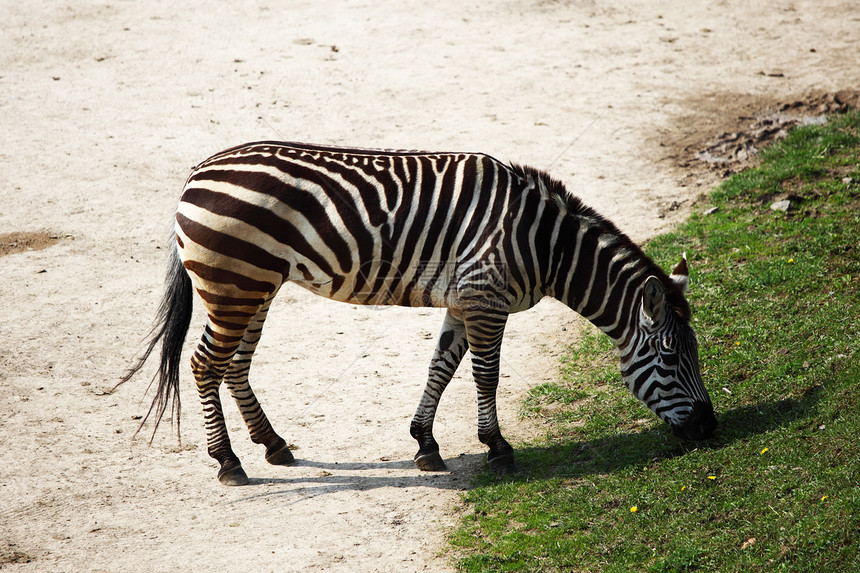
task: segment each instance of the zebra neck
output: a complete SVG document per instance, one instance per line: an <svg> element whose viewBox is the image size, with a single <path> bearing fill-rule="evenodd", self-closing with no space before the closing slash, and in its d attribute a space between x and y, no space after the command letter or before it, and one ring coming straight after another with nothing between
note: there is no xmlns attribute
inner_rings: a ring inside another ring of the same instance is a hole
<svg viewBox="0 0 860 573"><path fill-rule="evenodd" d="M600 219L569 217L566 226L566 244L558 250L556 261L556 277L553 295L588 320L613 339L617 345L622 344L635 324L642 286L646 278L652 274L663 274L631 240L613 226Z"/></svg>

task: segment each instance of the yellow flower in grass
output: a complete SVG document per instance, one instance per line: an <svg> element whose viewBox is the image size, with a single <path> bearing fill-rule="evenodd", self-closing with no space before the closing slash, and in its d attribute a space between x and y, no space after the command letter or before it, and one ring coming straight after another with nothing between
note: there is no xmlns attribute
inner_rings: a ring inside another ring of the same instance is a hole
<svg viewBox="0 0 860 573"><path fill-rule="evenodd" d="M630 508L630 512L632 513L636 513L638 510L638 506L633 506Z"/></svg>
<svg viewBox="0 0 860 573"><path fill-rule="evenodd" d="M761 450L760 454L763 454L765 453L770 449L766 447Z"/></svg>
<svg viewBox="0 0 860 573"><path fill-rule="evenodd" d="M715 475L711 475L707 476L709 480L716 480L717 476Z"/></svg>

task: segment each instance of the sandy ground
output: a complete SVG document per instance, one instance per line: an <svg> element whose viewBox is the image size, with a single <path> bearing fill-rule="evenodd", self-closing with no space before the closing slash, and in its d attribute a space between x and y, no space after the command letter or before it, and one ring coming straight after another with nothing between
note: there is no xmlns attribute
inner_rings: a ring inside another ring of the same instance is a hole
<svg viewBox="0 0 860 573"><path fill-rule="evenodd" d="M150 399L143 396L151 369L115 393L107 394L135 355L151 323L160 294L171 215L189 168L221 148L251 140L280 139L375 147L482 151L547 170L640 241L674 224L719 174L693 166L689 152L743 115L776 103L859 86L860 10L855 1L542 1L483 3L442 0L433 3L301 1L288 3L240 2L24 2L1 1L0 34L0 314L3 336L0 373L0 568L16 571L446 571L445 530L460 519L459 495L484 457L476 436L476 404L466 363L442 400L436 433L450 472L421 474L411 464L416 446L408 432L443 311L433 309L369 309L334 303L288 287L275 302L251 380L276 429L297 448L295 467L270 467L248 437L232 405L225 403L235 447L252 481L246 488L223 488L205 451L201 417L189 369L183 370L182 444L166 427L148 448L147 435L132 438ZM538 422L517 419L519 399L529 387L555 377L559 352L574 342L581 319L549 300L510 320L500 394L502 427L513 441L541 434ZM203 323L198 313L187 342L193 347Z"/></svg>

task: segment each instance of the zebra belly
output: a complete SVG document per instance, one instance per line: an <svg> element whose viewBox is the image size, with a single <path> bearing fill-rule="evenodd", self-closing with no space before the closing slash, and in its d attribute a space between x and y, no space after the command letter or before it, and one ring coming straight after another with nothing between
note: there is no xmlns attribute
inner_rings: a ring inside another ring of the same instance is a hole
<svg viewBox="0 0 860 573"><path fill-rule="evenodd" d="M458 308L486 304L490 304L494 307L510 305L509 301L498 292L497 281L487 281L483 275L477 281L469 270L475 268L476 263L420 263L397 268L385 261L372 261L355 265L358 271L344 275L326 275L310 271L301 261L295 264L288 280L316 294L336 301L359 305Z"/></svg>
<svg viewBox="0 0 860 573"><path fill-rule="evenodd" d="M305 276L290 276L289 280L313 293L336 301L360 305L383 306L436 307L448 307L454 304L457 297L448 284L438 282L433 285L417 285L408 283L396 277L384 276L374 273L367 276L356 274L341 276L315 276L309 273Z"/></svg>
<svg viewBox="0 0 860 573"><path fill-rule="evenodd" d="M441 292L423 291L419 293L413 291L408 297L398 293L391 293L383 291L371 294L360 293L332 292L330 286L302 280L292 282L315 294L335 301L358 305L379 306L437 307L451 307L451 301Z"/></svg>

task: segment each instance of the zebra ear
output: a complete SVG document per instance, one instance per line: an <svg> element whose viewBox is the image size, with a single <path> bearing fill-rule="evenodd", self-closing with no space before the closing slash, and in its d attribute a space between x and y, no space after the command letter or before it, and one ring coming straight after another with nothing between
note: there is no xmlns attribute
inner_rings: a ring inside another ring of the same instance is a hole
<svg viewBox="0 0 860 573"><path fill-rule="evenodd" d="M642 312L647 319L654 323L659 322L663 317L665 310L665 291L659 279L654 276L650 276L646 281L643 289Z"/></svg>
<svg viewBox="0 0 860 573"><path fill-rule="evenodd" d="M683 253L681 261L673 270L669 278L680 287L681 291L686 294L689 289L689 270L688 270L686 253Z"/></svg>

